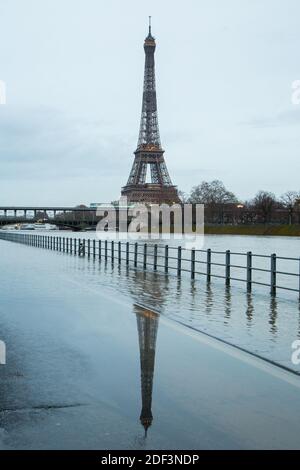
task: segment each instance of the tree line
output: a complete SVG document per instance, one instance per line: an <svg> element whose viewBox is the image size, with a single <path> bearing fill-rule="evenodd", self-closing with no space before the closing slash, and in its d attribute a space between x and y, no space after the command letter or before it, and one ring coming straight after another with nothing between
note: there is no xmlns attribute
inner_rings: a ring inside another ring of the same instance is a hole
<svg viewBox="0 0 300 470"><path fill-rule="evenodd" d="M190 194L186 194L180 191L180 196L183 202L190 203L200 203L205 205L205 216L207 222L211 222L224 223L228 222L237 223L300 223L300 191L287 191L278 198L274 193L260 189L253 198L242 202L235 194L227 189L222 181L218 180L214 180L210 182L204 181L192 188Z"/></svg>

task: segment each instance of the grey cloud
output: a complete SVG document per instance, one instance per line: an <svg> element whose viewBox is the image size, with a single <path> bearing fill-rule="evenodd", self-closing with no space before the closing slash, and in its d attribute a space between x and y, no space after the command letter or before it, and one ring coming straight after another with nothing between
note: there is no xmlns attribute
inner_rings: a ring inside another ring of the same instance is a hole
<svg viewBox="0 0 300 470"><path fill-rule="evenodd" d="M0 118L0 158L1 168L0 179L12 178L16 179L33 178L45 179L82 176L91 176L97 173L101 176L106 175L112 175L118 173L122 167L126 168L125 150L127 145L121 138L113 135L107 123L68 116L54 109L43 107L28 110L22 109L1 109ZM124 155L121 154L124 148Z"/></svg>
<svg viewBox="0 0 300 470"><path fill-rule="evenodd" d="M257 117L248 121L243 122L240 124L247 126L258 129L259 128L267 128L282 127L295 126L300 125L300 106L294 105L293 109L284 110L271 116Z"/></svg>

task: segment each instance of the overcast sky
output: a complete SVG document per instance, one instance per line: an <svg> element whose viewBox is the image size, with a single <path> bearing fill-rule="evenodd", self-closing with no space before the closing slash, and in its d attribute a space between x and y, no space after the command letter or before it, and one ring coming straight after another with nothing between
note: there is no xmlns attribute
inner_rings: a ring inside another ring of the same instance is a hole
<svg viewBox="0 0 300 470"><path fill-rule="evenodd" d="M141 106L144 60L143 42L147 32L148 15L152 15L152 31L157 40L156 68L160 132L166 160L173 183L186 192L203 180L221 179L240 199L247 199L260 189L270 190L279 195L288 189L300 190L300 131L300 105L291 104L292 83L300 77L300 0L126 0L0 0L0 79L7 83L7 105L0 105L0 204L71 204L110 201L119 197L121 186L126 184L137 142Z"/></svg>

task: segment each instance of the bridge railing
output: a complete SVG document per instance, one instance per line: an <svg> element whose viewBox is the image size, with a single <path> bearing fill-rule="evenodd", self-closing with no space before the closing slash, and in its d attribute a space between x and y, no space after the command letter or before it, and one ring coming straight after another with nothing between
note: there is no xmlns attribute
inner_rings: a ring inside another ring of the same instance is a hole
<svg viewBox="0 0 300 470"><path fill-rule="evenodd" d="M137 269L150 270L167 274L174 272L179 278L187 272L191 279L204 278L208 284L215 278L223 279L226 286L230 286L233 281L245 284L247 291L251 292L255 285L268 288L272 296L276 296L277 290L296 292L300 301L300 258L294 257L282 257L275 254L267 255L256 254L251 252L217 251L209 249L205 250L186 249L180 246L173 246L150 243L143 243L92 239L55 236L4 231L0 231L0 239L21 243L32 246L89 258L96 260L121 264Z"/></svg>

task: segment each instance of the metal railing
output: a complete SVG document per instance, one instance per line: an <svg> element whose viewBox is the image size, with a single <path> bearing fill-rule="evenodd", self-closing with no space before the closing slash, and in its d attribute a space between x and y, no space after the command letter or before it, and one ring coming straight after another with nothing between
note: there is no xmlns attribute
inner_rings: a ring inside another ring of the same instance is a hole
<svg viewBox="0 0 300 470"><path fill-rule="evenodd" d="M209 284L213 278L224 279L227 287L234 281L245 283L247 291L251 292L254 285L268 287L272 296L276 296L277 289L297 292L300 300L300 258L292 257L282 257L275 254L269 255L255 254L251 252L244 253L229 251L222 251L186 249L179 246L162 245L150 243L138 243L104 240L18 233L0 231L0 239L65 253L106 261L110 259L112 263L124 264L128 267L141 268L147 271L149 267L155 272L162 272L167 274L173 271L179 277L184 273L188 273L193 281L197 277L204 277ZM278 270L278 263L284 262L284 268ZM286 266L292 264L294 271L288 271ZM245 274L241 277L237 277L240 271ZM277 283L279 278L283 280L282 284Z"/></svg>

